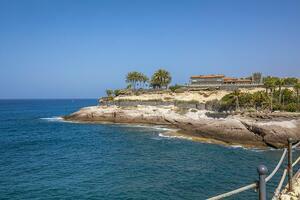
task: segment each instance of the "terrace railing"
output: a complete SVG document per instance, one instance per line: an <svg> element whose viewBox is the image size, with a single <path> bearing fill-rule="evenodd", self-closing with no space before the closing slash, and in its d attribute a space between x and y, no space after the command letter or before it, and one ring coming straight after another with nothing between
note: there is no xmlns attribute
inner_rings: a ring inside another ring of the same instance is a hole
<svg viewBox="0 0 300 200"><path fill-rule="evenodd" d="M258 190L259 196L258 194L258 199L261 200L266 200L266 183L271 180L280 168L282 166L284 159L285 161L286 154L288 154L288 163L286 168L284 169L283 174L275 191L272 200L277 200L279 197L283 183L287 175L288 177L288 191L293 191L293 168L300 160L300 156L296 159L294 163L293 164L292 153L293 149L297 148L300 144L300 142L299 142L293 146L292 143L292 139L288 138L288 147L284 149L281 157L273 171L267 176L268 171L267 167L263 165L259 165L257 168L259 179L258 181L250 184L228 192L209 198L208 200L216 200L223 199L250 189L254 189Z"/></svg>

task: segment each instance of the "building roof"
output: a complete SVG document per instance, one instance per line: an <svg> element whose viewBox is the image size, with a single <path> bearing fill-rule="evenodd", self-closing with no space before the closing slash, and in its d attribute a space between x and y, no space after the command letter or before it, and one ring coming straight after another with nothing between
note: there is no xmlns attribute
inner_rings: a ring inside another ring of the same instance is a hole
<svg viewBox="0 0 300 200"><path fill-rule="evenodd" d="M200 78L204 79L217 78L223 78L226 76L222 75L199 75L195 76L191 76L191 79L195 79Z"/></svg>

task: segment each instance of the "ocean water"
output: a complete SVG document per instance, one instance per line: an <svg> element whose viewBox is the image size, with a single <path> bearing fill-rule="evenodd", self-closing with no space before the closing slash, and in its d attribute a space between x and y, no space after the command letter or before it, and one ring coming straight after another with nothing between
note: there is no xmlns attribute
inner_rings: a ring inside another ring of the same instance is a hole
<svg viewBox="0 0 300 200"><path fill-rule="evenodd" d="M98 100L0 100L0 199L113 199L205 199L211 196L237 188L257 180L256 167L260 164L265 164L271 171L275 166L281 155L281 150L265 150L245 149L237 146L232 147L194 142L188 139L167 137L164 133L165 129L158 127L117 125L109 124L85 124L64 122L60 120L59 116L73 112L84 106L96 105ZM228 199L257 199L258 194L254 191L248 191ZM267 184L269 198L270 199L281 174L279 174Z"/></svg>

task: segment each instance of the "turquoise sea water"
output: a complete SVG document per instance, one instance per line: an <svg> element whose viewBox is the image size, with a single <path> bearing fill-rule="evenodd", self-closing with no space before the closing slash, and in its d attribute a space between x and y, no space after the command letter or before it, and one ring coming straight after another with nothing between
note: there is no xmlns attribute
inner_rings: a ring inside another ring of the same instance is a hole
<svg viewBox="0 0 300 200"><path fill-rule="evenodd" d="M70 113L84 106L96 105L98 100L0 100L0 199L156 199L204 199L216 194L224 192L252 182L257 179L256 165L265 164L271 171L281 156L281 150L249 150L237 147L227 147L190 141L185 139L163 137L164 129L139 126L84 124L62 122L55 117ZM250 190L230 199L257 199L258 194ZM268 185L269 198L277 183L279 176L277 175Z"/></svg>

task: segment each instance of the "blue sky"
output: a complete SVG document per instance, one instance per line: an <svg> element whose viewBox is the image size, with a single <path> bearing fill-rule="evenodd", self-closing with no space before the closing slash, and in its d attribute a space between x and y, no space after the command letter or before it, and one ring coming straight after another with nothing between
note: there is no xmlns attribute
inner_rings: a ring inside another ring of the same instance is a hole
<svg viewBox="0 0 300 200"><path fill-rule="evenodd" d="M125 86L124 77L128 71L137 70L150 75L157 69L162 67L170 71L173 77L173 83L187 83L190 75L200 74L223 73L229 76L246 76L256 71L278 76L300 76L300 0L291 1L219 0L196 1L182 0L118 0L97 1L87 0L25 0L0 0L0 98L94 98L103 95L107 87L113 89Z"/></svg>

